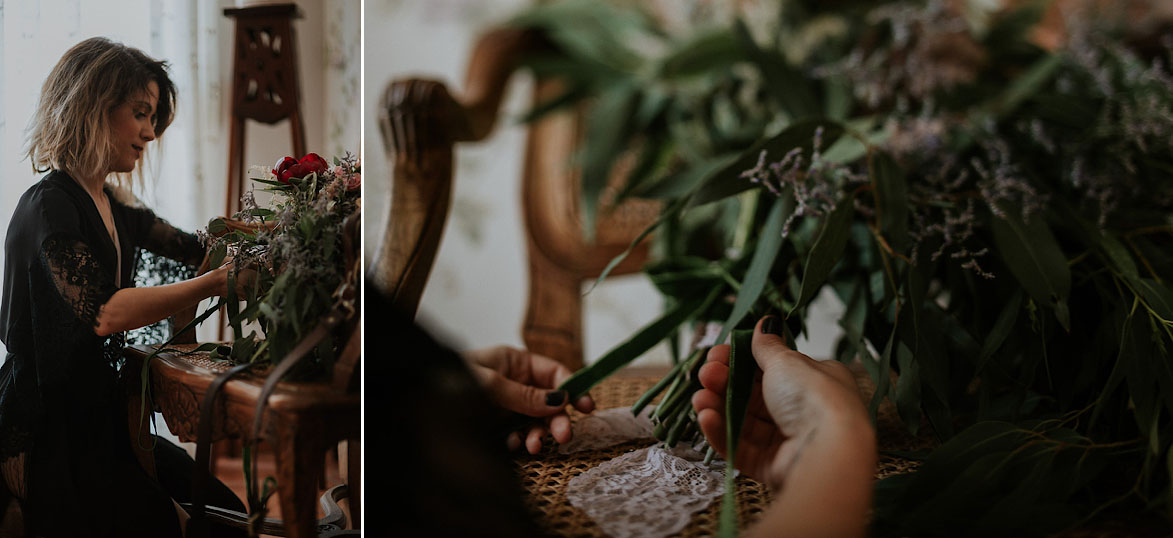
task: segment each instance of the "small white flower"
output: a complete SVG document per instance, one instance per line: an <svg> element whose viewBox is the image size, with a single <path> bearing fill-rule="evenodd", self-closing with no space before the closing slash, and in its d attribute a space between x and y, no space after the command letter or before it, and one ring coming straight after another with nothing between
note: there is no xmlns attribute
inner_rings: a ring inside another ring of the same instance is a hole
<svg viewBox="0 0 1173 538"><path fill-rule="evenodd" d="M269 167L261 165L253 165L248 168L247 177L251 179L258 179L271 181L275 181L277 180L276 176Z"/></svg>

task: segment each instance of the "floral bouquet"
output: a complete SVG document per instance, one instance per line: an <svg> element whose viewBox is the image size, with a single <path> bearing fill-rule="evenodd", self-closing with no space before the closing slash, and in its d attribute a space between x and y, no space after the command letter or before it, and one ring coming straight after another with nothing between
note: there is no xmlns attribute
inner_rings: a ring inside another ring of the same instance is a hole
<svg viewBox="0 0 1173 538"><path fill-rule="evenodd" d="M243 209L230 219L214 218L199 236L208 247L213 268L231 256L235 269L229 278L229 295L224 302L234 337L230 351L222 346L208 346L214 358L227 358L237 363L280 360L314 329L322 315L339 306L354 312L357 290L359 247L358 234L361 205L361 162L351 154L333 160L333 165L313 152L299 159L284 156L272 169L252 167L248 176L274 194L270 207L259 207L251 190L242 197ZM294 369L290 376L303 379L327 376L338 351L339 335L329 335L314 349L311 359ZM241 296L235 296L236 281L248 271L252 282ZM260 330L244 334L250 323Z"/></svg>

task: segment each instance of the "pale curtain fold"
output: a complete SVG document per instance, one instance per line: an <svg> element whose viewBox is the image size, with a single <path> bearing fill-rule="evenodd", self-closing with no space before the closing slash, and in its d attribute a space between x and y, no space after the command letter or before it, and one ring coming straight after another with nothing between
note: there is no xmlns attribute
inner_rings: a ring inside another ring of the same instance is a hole
<svg viewBox="0 0 1173 538"><path fill-rule="evenodd" d="M323 61L326 143L325 151L332 155L342 156L348 151L358 154L361 148L361 40L361 0L325 2L324 30L325 52Z"/></svg>

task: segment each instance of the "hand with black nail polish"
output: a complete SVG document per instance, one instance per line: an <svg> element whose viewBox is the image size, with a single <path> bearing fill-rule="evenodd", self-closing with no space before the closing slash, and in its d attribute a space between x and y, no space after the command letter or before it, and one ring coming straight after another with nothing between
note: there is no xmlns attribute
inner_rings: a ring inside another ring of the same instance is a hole
<svg viewBox="0 0 1173 538"><path fill-rule="evenodd" d="M762 317L753 335L751 352L757 367L733 465L746 474L770 486L774 500L750 536L863 536L866 529L876 457L875 434L852 374L846 366L834 361L817 361L789 347L782 335L782 320L775 316ZM698 374L702 389L693 394L692 402L700 429L711 446L724 457L726 445L725 389L728 382L730 345L719 345L711 348Z"/></svg>
<svg viewBox="0 0 1173 538"><path fill-rule="evenodd" d="M503 408L536 420L522 420L517 423L518 431L509 432L506 441L511 451L520 448L523 443L529 453L534 454L541 450L542 440L548 430L557 443L567 443L572 437L570 421L564 407L572 403L575 409L585 413L591 412L595 406L589 395L581 397L574 402L568 402L568 393L555 389L573 373L564 365L546 357L507 345L465 352L464 359L490 396Z"/></svg>

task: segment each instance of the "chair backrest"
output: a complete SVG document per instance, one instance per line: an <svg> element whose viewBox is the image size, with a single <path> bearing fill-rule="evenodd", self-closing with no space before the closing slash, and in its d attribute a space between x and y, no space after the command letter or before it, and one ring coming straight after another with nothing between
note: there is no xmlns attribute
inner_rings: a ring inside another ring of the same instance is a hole
<svg viewBox="0 0 1173 538"><path fill-rule="evenodd" d="M391 297L396 307L414 315L438 248L451 199L454 143L483 140L493 129L507 82L523 55L548 45L539 34L516 29L504 29L488 33L479 40L470 63L463 93L455 98L442 82L416 79L393 81L386 91L381 104L380 126L392 166L391 217L368 274L380 291ZM579 216L578 173L568 165L583 137L581 112L550 115L530 126L522 183L530 288L522 335L528 348L576 368L582 367L582 282L595 278L658 214L657 203L634 201L600 211L593 243L585 241ZM639 271L647 256L646 242L611 272L616 275ZM559 94L558 80L537 80L534 102L544 101Z"/></svg>

